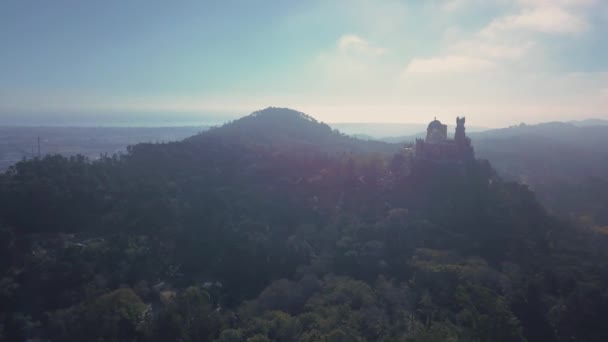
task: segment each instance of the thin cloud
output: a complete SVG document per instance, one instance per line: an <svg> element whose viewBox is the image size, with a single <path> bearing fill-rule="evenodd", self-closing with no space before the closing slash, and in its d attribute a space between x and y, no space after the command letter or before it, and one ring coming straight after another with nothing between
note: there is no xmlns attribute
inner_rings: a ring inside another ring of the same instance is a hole
<svg viewBox="0 0 608 342"><path fill-rule="evenodd" d="M496 65L492 62L485 59L466 56L451 55L451 56L438 57L425 59L413 59L405 69L405 75L412 74L448 73L453 73L472 72L483 71L495 68Z"/></svg>
<svg viewBox="0 0 608 342"><path fill-rule="evenodd" d="M370 55L374 55L378 56L386 54L388 50L384 48L372 46L368 41L356 35L352 34L348 34L341 37L338 41L337 45L339 50L344 53L353 53Z"/></svg>
<svg viewBox="0 0 608 342"><path fill-rule="evenodd" d="M527 41L511 42L496 40L486 40L477 38L473 38L468 40L463 40L455 43L447 49L453 53L466 54L482 58L499 61L516 61L525 58L535 46L534 42Z"/></svg>
<svg viewBox="0 0 608 342"><path fill-rule="evenodd" d="M482 35L491 37L507 31L524 30L547 33L555 33L559 34L568 33L579 33L587 30L590 26L583 16L574 14L563 8L555 6L542 6L537 8L523 10L520 14L506 16L496 19L489 24L486 28L481 31Z"/></svg>
<svg viewBox="0 0 608 342"><path fill-rule="evenodd" d="M310 67L311 69L306 73L317 75L315 82L327 85L331 84L335 85L340 83L342 89L349 88L359 88L371 83L373 79L381 78L383 74L381 70L384 68L384 58L388 50L373 43L355 34L345 34L338 39L332 49L320 53Z"/></svg>
<svg viewBox="0 0 608 342"><path fill-rule="evenodd" d="M448 12L452 12L465 9L471 6L490 5L498 5L507 3L513 0L445 0L442 2L440 2L439 7L442 11Z"/></svg>
<svg viewBox="0 0 608 342"><path fill-rule="evenodd" d="M596 0L494 0L492 4L514 6L516 13L504 13L490 21L487 25L476 32L471 34L464 34L456 27L452 27L446 31L446 35L454 36L453 32L458 32L457 36L446 40L438 55L427 58L415 58L406 67L405 74L418 73L445 73L482 71L500 68L506 70L511 66L518 64L525 67L530 67L530 62L536 57L542 56L542 39L537 33L554 34L578 34L589 30L590 25L585 16L587 8L596 4ZM453 11L458 9L471 8L473 4L478 4L479 0L450 0L439 3L440 9L447 11ZM533 50L537 55L532 55Z"/></svg>
<svg viewBox="0 0 608 342"><path fill-rule="evenodd" d="M595 5L598 3L598 0L517 0L516 2L520 5L524 6L533 7L558 6L561 7L587 7Z"/></svg>

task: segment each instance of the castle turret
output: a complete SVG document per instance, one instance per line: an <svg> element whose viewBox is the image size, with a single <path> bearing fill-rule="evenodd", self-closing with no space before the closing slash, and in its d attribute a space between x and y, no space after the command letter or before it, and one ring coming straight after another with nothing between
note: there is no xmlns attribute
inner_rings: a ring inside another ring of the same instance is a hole
<svg viewBox="0 0 608 342"><path fill-rule="evenodd" d="M416 158L420 160L425 160L441 162L453 162L470 160L474 159L474 153L470 139L466 136L465 127L465 118L457 117L456 122L456 127L454 139L448 139L447 134L447 125L444 125L435 118L428 126L427 131L426 140L416 139Z"/></svg>
<svg viewBox="0 0 608 342"><path fill-rule="evenodd" d="M454 140L458 143L463 143L466 141L465 124L465 117L459 118L461 117L457 117L456 120L456 126Z"/></svg>

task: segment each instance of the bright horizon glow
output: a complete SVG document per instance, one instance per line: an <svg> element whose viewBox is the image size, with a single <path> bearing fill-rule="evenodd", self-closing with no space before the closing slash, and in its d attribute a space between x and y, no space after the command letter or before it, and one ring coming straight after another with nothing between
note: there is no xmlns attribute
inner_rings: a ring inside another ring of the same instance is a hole
<svg viewBox="0 0 608 342"><path fill-rule="evenodd" d="M223 116L230 120L270 106L291 108L308 114L323 122L426 123L435 116L449 123L458 115L466 115L469 125L491 127L608 117L608 49L604 40L608 33L608 2L601 0L486 0L374 1L370 0L293 2L205 1L107 1L99 2L6 0L0 6L0 123L19 117L30 120L67 122L93 116L102 123L124 114L125 120L153 120L176 121L178 117L195 122Z"/></svg>

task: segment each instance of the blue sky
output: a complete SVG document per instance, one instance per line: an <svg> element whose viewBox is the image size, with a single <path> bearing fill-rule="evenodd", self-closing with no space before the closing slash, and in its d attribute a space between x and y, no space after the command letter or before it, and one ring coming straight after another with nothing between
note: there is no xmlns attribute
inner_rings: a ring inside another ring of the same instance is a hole
<svg viewBox="0 0 608 342"><path fill-rule="evenodd" d="M207 115L243 115L266 106L285 106L304 111L326 122L425 122L434 115L448 121L463 113L478 126L504 126L512 123L608 117L608 0L472 0L382 1L358 0L344 1L167 1L137 0L107 1L57 0L53 1L1 0L0 13L0 116L82 116L113 117L124 114L144 119L148 116L203 117Z"/></svg>

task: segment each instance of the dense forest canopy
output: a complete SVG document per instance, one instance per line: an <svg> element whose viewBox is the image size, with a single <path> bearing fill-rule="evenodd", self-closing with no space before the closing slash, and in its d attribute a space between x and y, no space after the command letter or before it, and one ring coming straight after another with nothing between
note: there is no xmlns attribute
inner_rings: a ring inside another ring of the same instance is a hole
<svg viewBox="0 0 608 342"><path fill-rule="evenodd" d="M547 213L527 186L502 180L488 162L480 160L446 164L416 162L389 144L358 140L344 135L303 114L286 109L270 108L177 143L132 145L127 153L90 161L83 157L52 156L22 161L0 176L0 340L107 341L608 341L604 320L608 315L608 242L603 231L587 229L558 220Z"/></svg>

